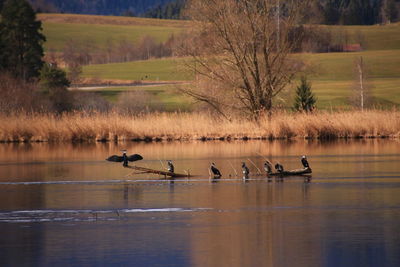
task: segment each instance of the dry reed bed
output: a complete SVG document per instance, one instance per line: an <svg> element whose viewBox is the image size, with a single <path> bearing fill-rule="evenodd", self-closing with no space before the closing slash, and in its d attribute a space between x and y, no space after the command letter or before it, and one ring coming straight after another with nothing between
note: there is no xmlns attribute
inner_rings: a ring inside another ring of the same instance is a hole
<svg viewBox="0 0 400 267"><path fill-rule="evenodd" d="M235 119L231 121L224 121L216 119L209 115L186 113L173 113L151 114L136 116L126 116L115 113L103 114L94 114L76 113L59 116L44 114L36 114L0 115L0 141L5 142L66 141L90 141L153 140L180 140L231 139L281 139L304 138L325 139L371 137L400 137L400 111L374 111L360 112L320 112L312 114L299 114L283 113L274 115L271 119L264 118L257 122L240 119Z"/></svg>

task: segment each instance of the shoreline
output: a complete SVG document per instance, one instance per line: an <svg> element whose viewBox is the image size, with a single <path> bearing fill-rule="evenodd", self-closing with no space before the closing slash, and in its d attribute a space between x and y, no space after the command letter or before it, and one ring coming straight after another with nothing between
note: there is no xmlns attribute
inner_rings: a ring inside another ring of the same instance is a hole
<svg viewBox="0 0 400 267"><path fill-rule="evenodd" d="M65 114L57 116L53 114L26 114L0 115L0 143L69 142L83 143L104 142L159 142L182 141L217 141L284 140L321 140L325 141L343 139L396 139L400 137L400 111L386 111L372 110L370 111L317 112L312 114L296 113L284 113L274 114L271 119L262 118L257 122L237 118L230 121L219 120L210 115L194 113L154 113L131 116L124 115L112 112L107 114L95 113L90 114L79 112Z"/></svg>
<svg viewBox="0 0 400 267"><path fill-rule="evenodd" d="M129 139L120 139L116 140L106 139L89 139L91 140L83 139L61 140L55 140L37 139L33 138L28 140L24 139L12 140L0 140L0 144L10 144L15 143L19 144L24 143L46 143L50 144L63 143L116 143L124 142L139 143L159 143L182 142L212 142L217 141L224 142L247 141L315 141L319 141L326 142L344 140L371 140L375 139L380 140L399 140L399 136L351 136L347 137L333 137L329 138L313 137L297 137L293 138L277 137L272 138L264 137L245 137L241 138L219 137L215 138L213 137L191 138L176 138L176 139L160 137L137 138Z"/></svg>

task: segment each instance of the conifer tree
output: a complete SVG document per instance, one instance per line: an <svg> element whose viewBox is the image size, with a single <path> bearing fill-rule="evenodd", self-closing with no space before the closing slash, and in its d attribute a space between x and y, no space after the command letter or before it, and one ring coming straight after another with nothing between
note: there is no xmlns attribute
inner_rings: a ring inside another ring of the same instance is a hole
<svg viewBox="0 0 400 267"><path fill-rule="evenodd" d="M48 97L55 111L60 112L71 110L73 105L72 103L73 101L72 97L71 92L68 91L68 86L70 86L70 83L66 76L65 70L64 71L53 64L44 64L44 65L40 73L40 86L43 94Z"/></svg>
<svg viewBox="0 0 400 267"><path fill-rule="evenodd" d="M0 54L0 71L5 71L10 73L16 77L25 80L30 80L31 78L38 77L43 64L42 58L43 56L43 49L42 45L45 40L45 36L41 33L42 27L40 21L36 20L36 15L29 3L25 0L6 0L1 11L0 30L0 43L1 47Z"/></svg>
<svg viewBox="0 0 400 267"><path fill-rule="evenodd" d="M304 75L301 79L301 84L297 87L296 91L296 95L294 105L294 109L298 111L304 111L309 112L313 110L315 106L316 101L316 97L314 95L311 90L311 85L307 80L307 79Z"/></svg>

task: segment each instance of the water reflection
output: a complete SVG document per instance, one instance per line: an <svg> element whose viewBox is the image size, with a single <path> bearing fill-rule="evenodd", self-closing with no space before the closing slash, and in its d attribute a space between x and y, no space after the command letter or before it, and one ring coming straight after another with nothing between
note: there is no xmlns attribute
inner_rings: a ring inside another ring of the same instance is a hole
<svg viewBox="0 0 400 267"><path fill-rule="evenodd" d="M0 261L4 266L41 265L174 266L399 266L400 236L398 235L400 218L400 159L398 140L359 140L324 143L313 141L279 142L228 142L92 144L0 144ZM153 174L130 176L130 170L105 161L106 157L123 149L143 155L144 160L136 164L149 168L163 169L160 160L173 159L176 172L181 173L188 169L194 176L189 179L164 180ZM300 157L303 153L307 155L313 171L312 177L269 178L262 171L265 159L282 163L286 169L301 168ZM223 175L219 178L209 177L210 162L215 162ZM250 174L243 178L242 162L246 163Z"/></svg>

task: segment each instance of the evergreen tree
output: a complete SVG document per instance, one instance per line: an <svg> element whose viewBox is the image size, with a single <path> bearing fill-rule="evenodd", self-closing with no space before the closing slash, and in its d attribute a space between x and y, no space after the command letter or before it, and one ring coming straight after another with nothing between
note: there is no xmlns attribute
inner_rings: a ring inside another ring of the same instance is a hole
<svg viewBox="0 0 400 267"><path fill-rule="evenodd" d="M294 109L298 111L304 111L309 112L313 110L315 106L316 101L316 97L314 95L311 90L311 85L307 80L307 79L304 75L301 79L301 84L297 87L296 92L295 102L294 105Z"/></svg>
<svg viewBox="0 0 400 267"><path fill-rule="evenodd" d="M338 23L340 17L339 4L337 1L333 0L328 0L325 6L324 13L325 19L325 23L330 25L334 25Z"/></svg>
<svg viewBox="0 0 400 267"><path fill-rule="evenodd" d="M39 76L39 72L43 65L42 56L43 58L43 49L42 45L45 40L45 36L41 32L42 29L41 22L36 20L36 15L29 3L25 0L5 0L1 13L0 30L0 44L1 48L0 53L0 70L9 72L16 77L26 80Z"/></svg>
<svg viewBox="0 0 400 267"><path fill-rule="evenodd" d="M369 0L350 0L347 6L344 6L344 9L341 11L342 23L346 25L369 25L374 24L374 12L373 5L372 7Z"/></svg>
<svg viewBox="0 0 400 267"><path fill-rule="evenodd" d="M398 18L399 13L400 9L400 4L398 8L395 0L381 0L380 3L380 15L379 22L383 23L384 24L392 22L397 20Z"/></svg>
<svg viewBox="0 0 400 267"><path fill-rule="evenodd" d="M71 92L68 91L68 87L70 83L66 76L66 73L55 65L53 64L44 64L44 65L40 73L40 87L44 95L48 97L55 111L60 112L67 111L72 109L73 103Z"/></svg>
<svg viewBox="0 0 400 267"><path fill-rule="evenodd" d="M175 0L173 1L167 2L167 3L163 5L159 5L153 8L146 11L143 15L145 17L153 18L166 19L181 19L181 14L186 2L186 0Z"/></svg>
<svg viewBox="0 0 400 267"><path fill-rule="evenodd" d="M40 76L40 86L43 92L47 94L51 94L51 91L55 89L56 88L67 89L67 88L70 84L69 80L67 79L65 71L59 68L54 64L49 63L51 64L44 64L43 68L41 69Z"/></svg>

